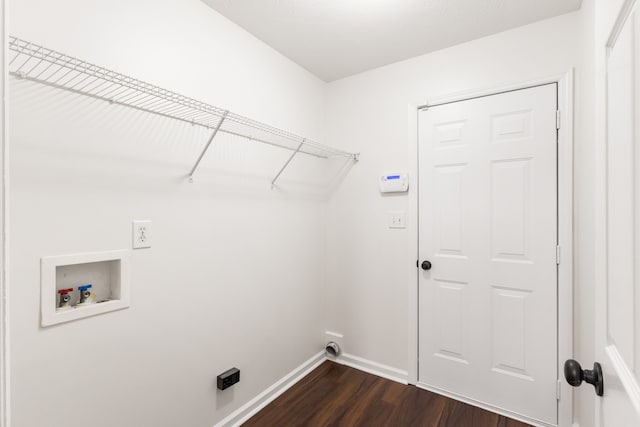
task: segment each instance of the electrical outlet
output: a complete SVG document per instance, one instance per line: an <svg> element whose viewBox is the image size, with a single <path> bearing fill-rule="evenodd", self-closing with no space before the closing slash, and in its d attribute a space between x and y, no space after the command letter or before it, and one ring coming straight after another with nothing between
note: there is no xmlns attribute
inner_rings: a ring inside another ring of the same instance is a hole
<svg viewBox="0 0 640 427"><path fill-rule="evenodd" d="M151 247L151 220L137 220L133 221L132 240L134 249L143 248L147 248Z"/></svg>
<svg viewBox="0 0 640 427"><path fill-rule="evenodd" d="M406 212L397 211L395 212L388 212L388 228L397 228L401 229L406 228Z"/></svg>

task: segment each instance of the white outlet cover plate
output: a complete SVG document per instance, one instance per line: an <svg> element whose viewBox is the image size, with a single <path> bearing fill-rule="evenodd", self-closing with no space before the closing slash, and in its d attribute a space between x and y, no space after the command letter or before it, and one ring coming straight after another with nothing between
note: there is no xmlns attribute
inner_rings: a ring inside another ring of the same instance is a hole
<svg viewBox="0 0 640 427"><path fill-rule="evenodd" d="M406 213L401 211L394 212L388 212L388 228L402 229L406 228Z"/></svg>
<svg viewBox="0 0 640 427"><path fill-rule="evenodd" d="M132 243L134 249L149 248L151 247L151 220L134 220L132 230Z"/></svg>

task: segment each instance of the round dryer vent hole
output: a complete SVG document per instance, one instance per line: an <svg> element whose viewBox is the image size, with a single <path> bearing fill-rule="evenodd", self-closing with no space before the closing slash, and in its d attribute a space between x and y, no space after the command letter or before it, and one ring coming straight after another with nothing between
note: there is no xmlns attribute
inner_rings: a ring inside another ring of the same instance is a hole
<svg viewBox="0 0 640 427"><path fill-rule="evenodd" d="M334 358L339 356L341 352L340 348L338 344L332 341L327 344L325 348L325 352L327 356Z"/></svg>

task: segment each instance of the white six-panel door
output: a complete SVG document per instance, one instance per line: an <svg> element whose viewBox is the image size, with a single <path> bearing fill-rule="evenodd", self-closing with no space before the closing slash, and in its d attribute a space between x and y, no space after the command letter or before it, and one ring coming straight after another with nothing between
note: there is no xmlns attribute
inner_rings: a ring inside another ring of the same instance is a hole
<svg viewBox="0 0 640 427"><path fill-rule="evenodd" d="M437 106L419 112L419 257L432 263L431 270L419 270L419 385L550 425L557 425L557 268L556 257L557 235L557 84L541 86Z"/></svg>

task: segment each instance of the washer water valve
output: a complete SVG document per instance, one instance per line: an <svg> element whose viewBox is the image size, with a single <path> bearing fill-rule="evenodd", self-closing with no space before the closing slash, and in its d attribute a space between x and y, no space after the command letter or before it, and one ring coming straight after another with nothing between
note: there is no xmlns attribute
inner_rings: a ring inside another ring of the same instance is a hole
<svg viewBox="0 0 640 427"><path fill-rule="evenodd" d="M71 295L70 294L73 290L73 288L70 288L66 289L62 289L57 291L60 296L59 301L58 310L67 310L72 308L70 303L71 299Z"/></svg>
<svg viewBox="0 0 640 427"><path fill-rule="evenodd" d="M80 286L79 285L78 290L80 293L79 303L76 305L86 305L91 304L91 300L92 294L90 290L92 287L91 283L86 285Z"/></svg>

